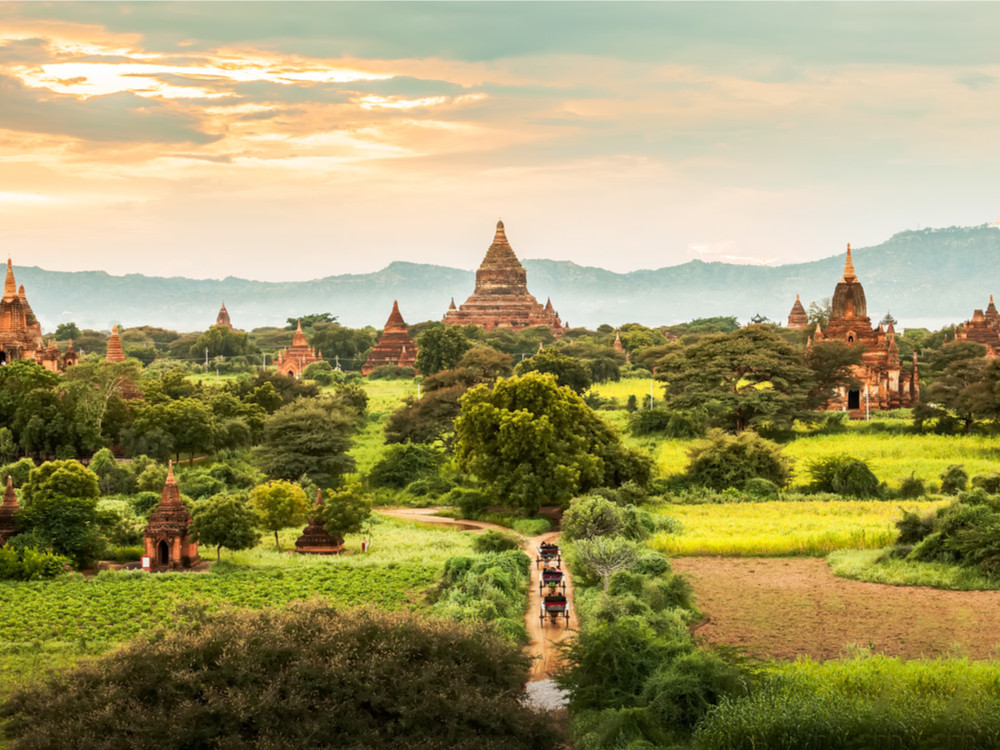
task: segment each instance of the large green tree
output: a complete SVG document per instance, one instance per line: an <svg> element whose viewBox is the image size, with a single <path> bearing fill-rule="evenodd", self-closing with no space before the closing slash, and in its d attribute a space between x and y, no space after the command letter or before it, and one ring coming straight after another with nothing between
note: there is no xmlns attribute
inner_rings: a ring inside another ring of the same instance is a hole
<svg viewBox="0 0 1000 750"><path fill-rule="evenodd" d="M416 342L418 349L416 364L417 368L425 375L431 375L442 370L454 368L462 357L473 345L462 327L438 325L425 331L418 336Z"/></svg>
<svg viewBox="0 0 1000 750"><path fill-rule="evenodd" d="M482 385L472 388L461 400L461 415L456 421L456 455L461 465L485 482L496 500L534 512L541 504L567 504L572 497L594 487L618 485L630 479L646 484L650 478L651 463L648 458L625 447L617 431L605 423L570 388L557 385L554 374L531 373L498 381L492 388Z"/></svg>
<svg viewBox="0 0 1000 750"><path fill-rule="evenodd" d="M209 359L221 356L228 357L246 355L258 355L260 350L250 338L248 333L234 330L225 326L212 326L198 337L191 346L189 350L189 357L195 360L203 359L207 355Z"/></svg>
<svg viewBox="0 0 1000 750"><path fill-rule="evenodd" d="M197 504L193 512L192 531L200 543L217 547L217 560L221 560L221 548L232 550L248 549L256 545L259 537L256 528L259 519L247 502L243 497L228 495L217 495Z"/></svg>
<svg viewBox="0 0 1000 750"><path fill-rule="evenodd" d="M718 425L736 433L766 423L786 424L816 405L815 375L804 363L802 351L787 342L769 325L751 325L731 333L708 335L689 345L676 344L656 365L657 378L666 382L665 395L668 409L684 411L704 408Z"/></svg>
<svg viewBox="0 0 1000 750"><path fill-rule="evenodd" d="M21 498L23 509L18 523L25 536L40 546L50 546L55 552L71 557L78 566L86 565L96 558L103 546L100 530L102 519L97 506L99 493L98 476L75 460L46 462L30 472L28 481L22 489Z"/></svg>
<svg viewBox="0 0 1000 750"><path fill-rule="evenodd" d="M255 453L259 467L270 477L276 479L297 480L303 477L317 485L329 487L338 485L342 474L354 468L354 461L347 453L351 446L351 438L357 423L357 414L335 399L301 399L281 408L268 418L264 425L262 442Z"/></svg>
<svg viewBox="0 0 1000 750"><path fill-rule="evenodd" d="M915 411L915 418L919 423L930 417L949 417L960 421L966 433L971 432L978 421L1000 421L1000 362L982 357L952 359L944 367L923 394L922 402Z"/></svg>
<svg viewBox="0 0 1000 750"><path fill-rule="evenodd" d="M538 352L533 356L525 359L517 364L514 370L515 374L520 375L534 371L554 374L559 385L568 387L580 395L590 388L591 382L591 376L589 368L579 359L562 353L551 347Z"/></svg>
<svg viewBox="0 0 1000 750"><path fill-rule="evenodd" d="M282 529L303 523L306 519L309 508L308 500L302 487L292 482L278 480L268 482L253 489L250 494L250 502L255 511L261 528L273 532L277 550L281 550L278 532Z"/></svg>

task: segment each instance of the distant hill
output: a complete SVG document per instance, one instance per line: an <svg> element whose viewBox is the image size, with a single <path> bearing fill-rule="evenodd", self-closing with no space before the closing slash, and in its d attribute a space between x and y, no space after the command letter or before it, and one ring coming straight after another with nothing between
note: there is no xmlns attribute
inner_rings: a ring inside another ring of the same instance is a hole
<svg viewBox="0 0 1000 750"><path fill-rule="evenodd" d="M474 288L474 272L426 264L394 262L376 273L334 276L305 282L257 282L230 277L220 280L148 277L141 275L112 276L104 272L59 272L15 265L15 273L46 333L62 322L74 321L82 328L108 329L113 322L129 326L148 324L184 331L203 330L213 323L223 299L237 328L280 326L291 316L328 311L348 326L383 325L396 298L408 323L441 318L452 297L460 305ZM543 303L548 296L564 320L577 327L638 322L650 325L672 324L700 317L734 315L744 322L757 313L784 324L797 293L805 305L831 295L843 269L843 254L813 262L767 267L693 261L676 266L622 274L563 261L525 260L529 290ZM870 316L877 321L889 310L903 327L938 327L970 318L974 307L984 308L991 293L1000 294L1000 230L990 225L900 232L877 246L853 249L854 264L866 292Z"/></svg>

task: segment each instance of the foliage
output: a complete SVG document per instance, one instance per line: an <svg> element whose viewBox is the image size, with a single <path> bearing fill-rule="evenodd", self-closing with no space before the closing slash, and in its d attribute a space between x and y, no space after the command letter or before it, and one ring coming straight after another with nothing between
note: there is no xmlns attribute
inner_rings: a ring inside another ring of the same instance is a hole
<svg viewBox="0 0 1000 750"><path fill-rule="evenodd" d="M780 487L786 486L790 477L791 463L779 446L751 432L747 432L735 437L716 431L710 434L710 442L693 446L689 451L689 462L686 474L691 483L719 490L729 487L742 487L753 478L767 479Z"/></svg>
<svg viewBox="0 0 1000 750"><path fill-rule="evenodd" d="M739 433L748 428L770 423L787 424L816 404L815 377L802 361L802 354L769 326L752 325L729 334L709 335L690 345L674 344L656 365L657 378L666 381L665 392L668 410L688 411L704 407L717 426Z"/></svg>
<svg viewBox="0 0 1000 750"><path fill-rule="evenodd" d="M639 410L634 412L629 420L629 429L633 435L639 436L656 435L679 438L695 438L704 435L707 416L701 411L686 412L670 411L660 408Z"/></svg>
<svg viewBox="0 0 1000 750"><path fill-rule="evenodd" d="M807 468L812 480L812 489L819 492L830 492L849 497L862 498L878 497L880 490L878 480L864 461L845 455L831 456L811 462Z"/></svg>
<svg viewBox="0 0 1000 750"><path fill-rule="evenodd" d="M71 558L76 566L84 567L99 557L105 545L100 532L102 517L98 510L96 497L67 497L56 495L42 494L31 499L22 496L22 510L18 518L19 535L15 539L17 544L35 545L41 547L49 547L57 554Z"/></svg>
<svg viewBox="0 0 1000 750"><path fill-rule="evenodd" d="M816 662L805 660L777 667L748 695L722 698L716 707L710 709L694 735L696 746L708 750L748 750L752 748L794 749L812 747L849 750L862 747L877 750L900 748L960 747L971 750L993 748L1000 733L1000 695L996 692L997 670L993 663L961 660L901 660L880 656L869 656L843 661Z"/></svg>
<svg viewBox="0 0 1000 750"><path fill-rule="evenodd" d="M544 502L565 503L573 496L594 487L618 485L630 479L648 485L650 466L649 460L624 446L619 435L596 416L570 388L557 386L553 375L531 373L497 382L493 389L480 384L461 399L462 415L456 422L456 456L461 467L473 473L487 484L493 496L508 504L533 512Z"/></svg>
<svg viewBox="0 0 1000 750"><path fill-rule="evenodd" d="M208 358L223 357L232 357L246 355L260 355L260 350L250 338L248 333L234 330L228 327L215 325L211 327L199 336L190 347L188 356L195 360L205 357L207 352Z"/></svg>
<svg viewBox="0 0 1000 750"><path fill-rule="evenodd" d="M409 613L384 614L369 610L343 611L318 603L285 611L233 613L193 629L135 643L73 671L64 679L19 692L5 704L6 731L15 748L84 745L91 748L195 747L207 745L280 748L393 746L404 748L447 746L458 748L534 748L555 742L547 720L519 704L518 695L526 677L528 661L514 644L452 623L428 620Z"/></svg>
<svg viewBox="0 0 1000 750"><path fill-rule="evenodd" d="M604 588L607 589L612 575L619 571L627 570L636 564L640 556L640 550L634 541L620 537L600 536L578 541L574 546L576 557L582 566L591 570L603 581Z"/></svg>
<svg viewBox="0 0 1000 750"><path fill-rule="evenodd" d="M5 485L8 475L12 478L14 484L19 487L24 485L28 480L30 473L35 467L35 463L29 458L23 458L15 462L0 467L0 483Z"/></svg>
<svg viewBox="0 0 1000 750"><path fill-rule="evenodd" d="M27 481L22 488L22 500L26 505L36 501L69 498L83 498L96 499L100 494L98 476L77 461L69 460L47 462L31 470Z"/></svg>
<svg viewBox="0 0 1000 750"><path fill-rule="evenodd" d="M462 327L440 325L428 329L419 334L415 342L418 348L416 362L416 367L424 376L432 375L443 370L454 368L465 353L472 348L472 344Z"/></svg>
<svg viewBox="0 0 1000 750"><path fill-rule="evenodd" d="M320 517L328 534L335 538L342 538L346 534L358 532L371 513L371 497L363 492L360 484L352 484L340 490L328 491L324 499L324 504L320 512Z"/></svg>
<svg viewBox="0 0 1000 750"><path fill-rule="evenodd" d="M917 544L934 531L934 514L921 515L913 511L902 509L902 518L895 523L899 533L896 544L911 545Z"/></svg>
<svg viewBox="0 0 1000 750"><path fill-rule="evenodd" d="M968 482L968 474L962 465L952 464L947 467L940 475L941 483L941 493L954 495L966 489Z"/></svg>
<svg viewBox="0 0 1000 750"><path fill-rule="evenodd" d="M442 463L443 455L439 449L418 443L407 442L400 444L389 445L383 453L381 459L373 466L368 475L368 481L371 487L385 487L401 489L414 480L434 474Z"/></svg>
<svg viewBox="0 0 1000 750"><path fill-rule="evenodd" d="M13 545L0 546L0 581L11 580L24 581L54 577L67 571L69 567L67 558L47 550L40 550L30 547L18 549Z"/></svg>
<svg viewBox="0 0 1000 750"><path fill-rule="evenodd" d="M616 504L602 497L583 497L574 499L564 514L560 526L563 538L570 541L591 539L595 537L620 534L623 524L623 511Z"/></svg>
<svg viewBox="0 0 1000 750"><path fill-rule="evenodd" d="M780 489L777 484L770 480L759 477L755 477L747 480L744 486L744 490L747 494L757 498L768 499L777 499L780 493Z"/></svg>
<svg viewBox="0 0 1000 750"><path fill-rule="evenodd" d="M502 552L510 550L517 550L521 547L517 536L508 532L489 530L474 537L472 545L474 550L479 553L483 553Z"/></svg>
<svg viewBox="0 0 1000 750"><path fill-rule="evenodd" d="M926 496L926 488L923 480L911 474L911 476L903 480L899 489L899 497L911 499Z"/></svg>
<svg viewBox="0 0 1000 750"><path fill-rule="evenodd" d="M334 486L339 483L341 475L354 467L354 460L347 454L355 424L352 416L337 402L332 400L302 399L286 405L269 417L265 423L262 442L255 454L260 467L270 478L294 480L304 477L314 483L324 486Z"/></svg>
<svg viewBox="0 0 1000 750"><path fill-rule="evenodd" d="M556 376L558 385L568 387L578 394L582 394L590 388L591 382L591 376L587 366L577 359L550 347L518 363L514 369L515 375L522 375L529 372L551 373Z"/></svg>
<svg viewBox="0 0 1000 750"><path fill-rule="evenodd" d="M442 591L433 607L434 613L471 624L489 623L492 629L509 639L522 642L527 640L523 616L527 603L526 589L529 582L530 559L520 550L491 551L474 557L452 557L445 563Z"/></svg>
<svg viewBox="0 0 1000 750"><path fill-rule="evenodd" d="M305 521L310 507L304 491L299 485L282 480L268 482L253 489L250 494L250 502L257 515L259 524L262 529L274 532L276 549L281 550L278 532L282 529L300 524Z"/></svg>
<svg viewBox="0 0 1000 750"><path fill-rule="evenodd" d="M244 498L230 495L216 495L196 505L192 513L193 521L190 531L200 544L216 547L217 560L221 560L221 549L238 550L251 548L258 543L259 535L256 529L257 517Z"/></svg>

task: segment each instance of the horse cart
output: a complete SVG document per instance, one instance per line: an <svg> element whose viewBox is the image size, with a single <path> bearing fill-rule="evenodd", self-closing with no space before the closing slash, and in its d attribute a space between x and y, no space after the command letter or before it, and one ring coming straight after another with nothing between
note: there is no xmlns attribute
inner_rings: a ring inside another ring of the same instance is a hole
<svg viewBox="0 0 1000 750"><path fill-rule="evenodd" d="M541 601L540 608L540 626L544 627L547 616L552 624L557 624L561 617L565 619L565 625L569 625L570 617L569 608L566 594L552 593L544 596Z"/></svg>
<svg viewBox="0 0 1000 750"><path fill-rule="evenodd" d="M536 562L540 567L543 563L547 567L554 564L557 568L561 561L561 555L559 545L543 542L539 547L537 553Z"/></svg>
<svg viewBox="0 0 1000 750"><path fill-rule="evenodd" d="M546 566L542 570L539 579L539 592L543 593L547 587L550 593L555 593L558 588L564 594L566 589L565 576L562 570L557 567Z"/></svg>

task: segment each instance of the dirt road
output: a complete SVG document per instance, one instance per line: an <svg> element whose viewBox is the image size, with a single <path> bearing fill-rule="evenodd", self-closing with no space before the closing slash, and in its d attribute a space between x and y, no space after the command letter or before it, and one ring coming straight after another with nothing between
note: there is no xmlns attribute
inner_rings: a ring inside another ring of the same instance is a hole
<svg viewBox="0 0 1000 750"><path fill-rule="evenodd" d="M558 539L558 532L551 532L525 540L521 548L532 560L528 607L525 617L525 624L531 641L526 649L533 659L529 682L546 681L559 666L559 653L558 644L572 635L561 619L558 624L551 624L547 617L543 625L539 621L541 598L539 587L540 569L536 562L537 550L542 541L552 542ZM490 529L510 531L504 527L493 524L464 520L457 520L435 515L437 508L396 508L378 510L381 514L401 520L450 526L458 529L482 532ZM563 567L566 583L566 593L571 612L570 627L576 627L576 618L573 609L573 594L572 583L568 571Z"/></svg>

